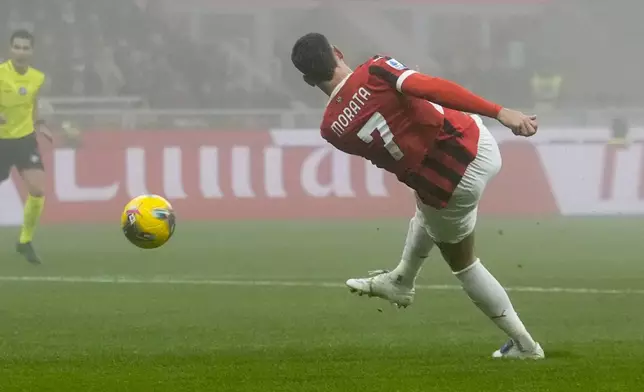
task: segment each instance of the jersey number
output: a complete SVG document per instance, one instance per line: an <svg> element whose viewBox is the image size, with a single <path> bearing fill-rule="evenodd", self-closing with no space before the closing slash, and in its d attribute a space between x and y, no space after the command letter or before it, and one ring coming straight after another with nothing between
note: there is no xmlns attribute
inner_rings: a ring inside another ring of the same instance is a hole
<svg viewBox="0 0 644 392"><path fill-rule="evenodd" d="M393 158L397 161L403 158L403 154L398 145L394 142L392 133L385 119L380 113L376 112L371 117L360 130L357 135L364 143L371 143L373 140L373 134L376 130L380 135L384 143L384 147Z"/></svg>

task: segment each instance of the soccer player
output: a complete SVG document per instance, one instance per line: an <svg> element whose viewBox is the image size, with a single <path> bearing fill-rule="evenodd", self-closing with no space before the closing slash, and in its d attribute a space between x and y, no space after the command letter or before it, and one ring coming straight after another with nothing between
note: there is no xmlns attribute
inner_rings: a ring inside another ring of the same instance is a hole
<svg viewBox="0 0 644 392"><path fill-rule="evenodd" d="M10 60L0 64L0 183L9 178L11 169L15 166L27 189L28 195L24 209L24 220L16 250L31 263L40 264L41 260L35 251L32 242L35 230L43 210L45 199L44 191L45 183L45 174L36 136L37 131L51 140L52 136L50 132L38 118L38 94L45 80L45 75L29 65L33 54L34 36L26 30L17 30L10 36Z"/></svg>
<svg viewBox="0 0 644 392"><path fill-rule="evenodd" d="M412 304L416 276L432 248L436 245L466 293L478 308L509 336L509 341L492 354L496 358L544 358L544 351L528 332L516 312L504 288L486 268L474 253L474 234L478 205L486 185L501 170L501 156L495 139L483 124L479 115L494 118L518 135L531 137L538 129L536 117L502 107L478 96L452 82L416 72L390 57L376 56L353 70L345 63L343 54L321 34L310 33L297 40L292 50L292 62L309 85L319 87L329 98L321 125L321 136L336 148L349 154L363 157L378 167L396 175L398 179L416 192L416 212L410 223L400 263L393 271L381 270L365 278L349 279L346 283L352 292L382 298L402 308Z"/></svg>

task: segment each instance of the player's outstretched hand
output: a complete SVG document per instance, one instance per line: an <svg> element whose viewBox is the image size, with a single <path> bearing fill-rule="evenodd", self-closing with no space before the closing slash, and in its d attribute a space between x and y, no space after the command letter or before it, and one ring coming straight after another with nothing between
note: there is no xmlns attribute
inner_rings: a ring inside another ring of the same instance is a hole
<svg viewBox="0 0 644 392"><path fill-rule="evenodd" d="M516 135L527 137L534 135L538 129L537 115L531 115L529 116L521 112L510 109L504 108L498 113L497 120L512 131Z"/></svg>

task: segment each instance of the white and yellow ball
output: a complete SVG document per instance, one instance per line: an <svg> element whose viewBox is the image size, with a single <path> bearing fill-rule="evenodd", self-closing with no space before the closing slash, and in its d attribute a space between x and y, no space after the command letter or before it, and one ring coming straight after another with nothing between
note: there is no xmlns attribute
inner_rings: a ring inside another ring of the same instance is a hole
<svg viewBox="0 0 644 392"><path fill-rule="evenodd" d="M132 199L125 207L121 219L121 226L124 234L131 243L140 248L147 249L157 248L165 244L173 235L175 228L175 215L172 206L167 200L160 196L156 195L142 195Z"/></svg>

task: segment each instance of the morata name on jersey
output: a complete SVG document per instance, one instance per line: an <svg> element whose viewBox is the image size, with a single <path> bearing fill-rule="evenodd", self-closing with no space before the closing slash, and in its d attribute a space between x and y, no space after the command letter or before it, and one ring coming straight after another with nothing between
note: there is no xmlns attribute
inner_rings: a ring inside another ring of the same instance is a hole
<svg viewBox="0 0 644 392"><path fill-rule="evenodd" d="M337 120L332 123L331 128L336 135L341 136L345 131L347 126L354 120L356 116L365 105L371 95L370 91L363 87L360 87L338 117Z"/></svg>

